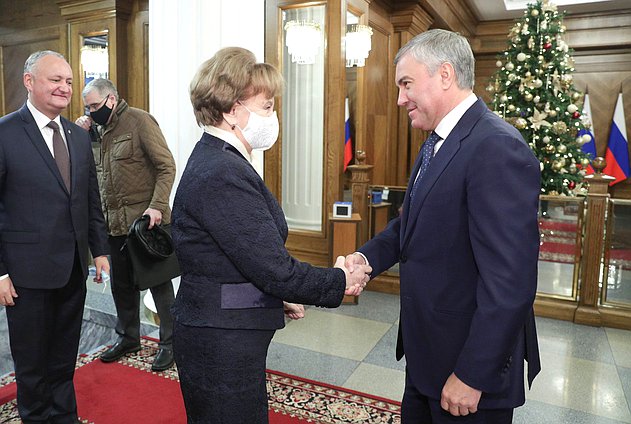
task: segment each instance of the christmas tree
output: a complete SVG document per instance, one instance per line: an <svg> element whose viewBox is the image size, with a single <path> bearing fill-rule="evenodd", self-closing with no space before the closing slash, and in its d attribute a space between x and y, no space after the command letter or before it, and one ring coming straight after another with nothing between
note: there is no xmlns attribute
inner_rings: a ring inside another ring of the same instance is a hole
<svg viewBox="0 0 631 424"><path fill-rule="evenodd" d="M562 22L563 14L558 12L556 6L547 0L538 0L528 6L522 18L517 21L508 34L508 48L500 56L496 64L498 68L487 89L492 95L491 108L501 117L518 129L539 160L542 172L541 183L541 193L555 195L575 195L585 194L583 179L591 158L581 150L581 146L589 140L589 136L577 136L581 129L591 126L587 118L581 115L584 95L573 87L574 62L571 56L572 51L563 39L565 28Z"/></svg>

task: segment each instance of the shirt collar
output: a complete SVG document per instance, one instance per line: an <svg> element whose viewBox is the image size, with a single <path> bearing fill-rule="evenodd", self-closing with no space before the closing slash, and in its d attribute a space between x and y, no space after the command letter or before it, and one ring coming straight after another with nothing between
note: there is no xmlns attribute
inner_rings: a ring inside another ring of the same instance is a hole
<svg viewBox="0 0 631 424"><path fill-rule="evenodd" d="M251 163L252 163L252 157L241 140L238 139L236 135L232 133L219 128L214 126L207 125L203 127L205 132L218 138L229 144L239 151L239 153Z"/></svg>
<svg viewBox="0 0 631 424"><path fill-rule="evenodd" d="M462 117L466 112L477 100L477 96L473 93L471 93L447 114L439 123L434 131L438 135L444 140L446 139Z"/></svg>
<svg viewBox="0 0 631 424"><path fill-rule="evenodd" d="M30 101L28 98L26 103L27 107L31 113L37 125L40 130L45 128L52 120L38 110ZM63 128L61 124L60 116L58 115L52 121L56 122L59 126L59 128Z"/></svg>

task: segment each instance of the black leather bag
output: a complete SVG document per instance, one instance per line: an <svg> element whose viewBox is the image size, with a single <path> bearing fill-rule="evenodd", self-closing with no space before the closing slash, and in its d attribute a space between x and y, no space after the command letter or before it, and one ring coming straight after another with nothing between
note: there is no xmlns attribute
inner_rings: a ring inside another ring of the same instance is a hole
<svg viewBox="0 0 631 424"><path fill-rule="evenodd" d="M151 219L147 214L135 220L130 227L125 244L122 249L127 255L133 271L132 276L134 284L141 290L147 289L165 282L182 274L174 251L172 239L170 233L170 225L156 225L149 231L148 226Z"/></svg>

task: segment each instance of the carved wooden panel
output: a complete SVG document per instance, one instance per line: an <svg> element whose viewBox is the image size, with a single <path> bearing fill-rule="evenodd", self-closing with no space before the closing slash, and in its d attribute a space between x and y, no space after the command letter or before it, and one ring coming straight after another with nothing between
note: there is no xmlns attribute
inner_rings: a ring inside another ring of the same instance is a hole
<svg viewBox="0 0 631 424"><path fill-rule="evenodd" d="M0 39L1 78L0 99L1 115L7 114L20 108L27 99L27 91L23 84L23 76L24 64L29 55L40 50L53 50L65 55L65 37L61 34L58 26L54 26L2 35Z"/></svg>

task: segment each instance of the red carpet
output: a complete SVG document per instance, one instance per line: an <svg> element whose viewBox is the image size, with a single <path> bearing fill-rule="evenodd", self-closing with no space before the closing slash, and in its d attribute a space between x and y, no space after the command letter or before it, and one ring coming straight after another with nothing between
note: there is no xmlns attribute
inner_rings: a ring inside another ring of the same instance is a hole
<svg viewBox="0 0 631 424"><path fill-rule="evenodd" d="M576 222L568 221L561 221L549 219L539 219L540 237L540 242L539 261L567 263L573 263L580 255L580 250L576 239L578 231L578 226Z"/></svg>
<svg viewBox="0 0 631 424"><path fill-rule="evenodd" d="M157 350L157 343L153 340L144 339L142 351L110 364L103 363L96 358L105 347L89 355L78 357L75 381L79 417L84 424L124 424L128 423L185 424L186 420L176 368L159 373L151 372L151 363ZM272 371L267 372L270 424L335 423L400 423L400 403ZM0 380L0 423L20 424L16 408L14 375L8 375Z"/></svg>
<svg viewBox="0 0 631 424"><path fill-rule="evenodd" d="M577 242L578 227L576 222L547 219L540 219L539 222L541 240L540 243L539 261L566 263L574 263L580 256L580 248ZM631 249L617 248L610 248L609 251L610 264L621 267L623 269L631 269Z"/></svg>

